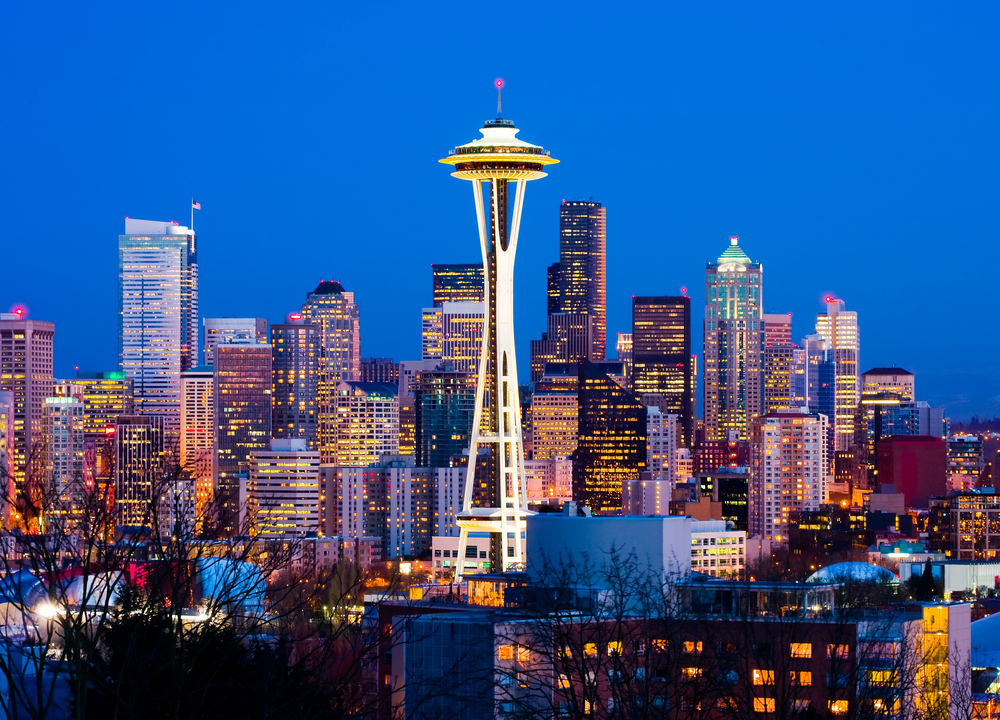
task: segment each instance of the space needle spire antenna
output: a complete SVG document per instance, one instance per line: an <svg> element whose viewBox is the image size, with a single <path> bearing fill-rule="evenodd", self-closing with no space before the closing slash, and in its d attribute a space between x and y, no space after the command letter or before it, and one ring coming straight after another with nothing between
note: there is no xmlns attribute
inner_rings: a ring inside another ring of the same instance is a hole
<svg viewBox="0 0 1000 720"><path fill-rule="evenodd" d="M545 167L558 162L543 148L516 138L518 130L511 121L500 118L500 91L504 82L497 78L498 118L485 122L480 138L455 148L439 162L453 166L453 177L471 181L484 269L484 321L482 347L477 369L477 388L462 508L455 516L461 533L454 582L460 583L465 572L466 550L470 533L488 533L490 540L490 570L500 572L524 566L526 517L532 514L528 509L513 323L513 269L527 181L546 177Z"/></svg>
<svg viewBox="0 0 1000 720"><path fill-rule="evenodd" d="M502 78L497 78L494 82L497 89L498 95L497 118L502 120L501 97L501 93L504 82Z"/></svg>

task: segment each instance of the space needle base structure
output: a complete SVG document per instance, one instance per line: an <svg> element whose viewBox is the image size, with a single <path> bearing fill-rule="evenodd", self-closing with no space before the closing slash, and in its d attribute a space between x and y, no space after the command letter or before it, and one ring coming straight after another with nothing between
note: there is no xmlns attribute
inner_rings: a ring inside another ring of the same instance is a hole
<svg viewBox="0 0 1000 720"><path fill-rule="evenodd" d="M469 533L488 533L490 538L491 571L503 571L524 564L527 499L513 322L513 274L526 182L546 176L545 166L559 162L544 149L515 138L518 130L511 121L502 119L498 102L498 118L486 122L480 132L484 137L457 147L439 162L454 166L453 177L472 181L472 186L484 268L485 312L482 350L478 367L477 391L462 509L457 515L460 537L454 582L461 582L464 574Z"/></svg>

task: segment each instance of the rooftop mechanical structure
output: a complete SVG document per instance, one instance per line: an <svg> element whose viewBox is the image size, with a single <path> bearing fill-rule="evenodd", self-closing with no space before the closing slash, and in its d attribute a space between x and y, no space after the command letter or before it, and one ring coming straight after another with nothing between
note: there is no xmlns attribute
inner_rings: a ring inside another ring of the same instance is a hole
<svg viewBox="0 0 1000 720"><path fill-rule="evenodd" d="M455 148L439 162L455 167L452 176L472 182L484 269L485 311L482 352L479 363L476 401L462 511L456 517L461 531L455 581L460 582L465 571L465 557L469 533L490 533L491 571L504 571L524 563L526 518L528 514L513 323L513 270L526 182L546 176L545 167L558 161L542 148L515 138L518 128L502 117L498 100L498 118L486 122L480 131L483 137ZM483 183L488 184L488 195L484 203ZM512 209L510 203L512 183L514 187Z"/></svg>

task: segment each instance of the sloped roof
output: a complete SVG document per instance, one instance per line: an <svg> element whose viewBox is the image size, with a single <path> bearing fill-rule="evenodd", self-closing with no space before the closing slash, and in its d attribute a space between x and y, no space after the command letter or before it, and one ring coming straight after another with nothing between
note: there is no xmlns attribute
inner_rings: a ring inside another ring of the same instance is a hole
<svg viewBox="0 0 1000 720"><path fill-rule="evenodd" d="M314 291L310 294L319 295L340 294L346 291L345 290L339 281L321 281Z"/></svg>
<svg viewBox="0 0 1000 720"><path fill-rule="evenodd" d="M750 264L751 260L738 245L738 237L730 237L731 244L718 259L719 264L731 263Z"/></svg>

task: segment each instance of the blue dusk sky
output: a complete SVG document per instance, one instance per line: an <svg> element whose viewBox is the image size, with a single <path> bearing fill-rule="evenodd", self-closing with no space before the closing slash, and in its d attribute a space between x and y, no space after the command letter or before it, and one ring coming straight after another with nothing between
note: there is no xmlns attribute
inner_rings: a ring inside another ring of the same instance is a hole
<svg viewBox="0 0 1000 720"><path fill-rule="evenodd" d="M198 216L201 316L257 316L279 323L321 279L339 279L362 306L362 356L420 357L420 308L430 303L430 263L479 261L472 192L437 162L452 146L471 141L495 110L494 78L505 78L504 115L562 162L528 187L516 273L516 315L520 368L527 376L528 342L545 328L545 267L558 258L559 201L594 197L608 208L608 337L630 330L631 295L677 294L686 285L693 299L693 351L701 356L705 263L718 257L735 233L752 259L763 263L765 312L792 312L795 338L811 333L824 296L834 294L860 315L863 367L898 365L916 373L918 398L946 406L953 419L1000 412L1000 332L990 300L997 285L998 113L998 6L992 3L811 3L75 3L7 3L2 7L3 145L0 197L5 221L0 259L0 309L24 303L34 318L56 322L56 376L72 376L73 368L114 369L117 363L117 240L126 216L188 224L191 196L204 205Z"/></svg>

